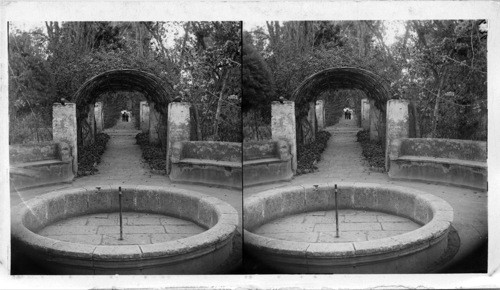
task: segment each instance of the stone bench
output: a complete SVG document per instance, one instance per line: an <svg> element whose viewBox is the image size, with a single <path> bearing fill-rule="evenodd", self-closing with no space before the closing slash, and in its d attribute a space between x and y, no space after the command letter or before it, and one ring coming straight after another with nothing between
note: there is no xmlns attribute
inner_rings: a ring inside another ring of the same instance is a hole
<svg viewBox="0 0 500 290"><path fill-rule="evenodd" d="M478 189L487 190L487 143L480 141L428 138L404 138L392 140L389 155L389 177L397 179L428 181Z"/></svg>
<svg viewBox="0 0 500 290"><path fill-rule="evenodd" d="M23 144L9 145L10 165L10 174L11 190L16 190L72 181L74 177L72 162L73 162L70 146L64 142L43 142L45 143Z"/></svg>
<svg viewBox="0 0 500 290"><path fill-rule="evenodd" d="M285 140L269 140L265 141L252 141L243 143L243 182L244 186L249 186L274 182L279 181L288 181L292 179L293 175L291 161L292 157L290 153L290 147Z"/></svg>
<svg viewBox="0 0 500 290"><path fill-rule="evenodd" d="M171 166L170 179L175 182L182 182L195 183L242 189L242 181L241 143L233 142L201 141L183 141L181 142L175 142L172 147Z"/></svg>

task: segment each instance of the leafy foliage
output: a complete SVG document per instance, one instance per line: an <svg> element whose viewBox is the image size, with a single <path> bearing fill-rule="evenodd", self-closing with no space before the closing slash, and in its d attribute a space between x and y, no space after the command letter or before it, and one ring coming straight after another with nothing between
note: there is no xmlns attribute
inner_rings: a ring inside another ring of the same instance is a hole
<svg viewBox="0 0 500 290"><path fill-rule="evenodd" d="M149 142L149 137L148 133L140 133L136 135L136 140L137 144L141 147L142 155L144 159L149 165L151 169L164 171L166 168L166 153L161 146L155 145L151 145Z"/></svg>
<svg viewBox="0 0 500 290"><path fill-rule="evenodd" d="M306 145L297 145L297 175L311 173L318 169L316 165L321 159L321 153L326 149L327 143L330 137L331 137L331 133L324 131L319 131L316 135L316 140Z"/></svg>
<svg viewBox="0 0 500 290"><path fill-rule="evenodd" d="M360 142L362 149L362 153L372 168L385 168L385 151L382 142L378 141L374 141L370 140L369 134L369 130L362 130L357 133L357 142Z"/></svg>
<svg viewBox="0 0 500 290"><path fill-rule="evenodd" d="M97 165L100 163L102 154L103 154L106 148L107 143L111 137L104 133L98 133L95 137L95 141L93 144L86 146L82 146L78 148L78 171L77 176L81 176L92 175L97 172Z"/></svg>
<svg viewBox="0 0 500 290"><path fill-rule="evenodd" d="M243 98L242 107L243 114L252 109L260 111L262 116L269 118L270 114L270 104L274 97L274 83L273 76L267 64L257 50L253 47L251 35L249 33L245 33L246 41L243 46L243 69L242 85L244 94Z"/></svg>
<svg viewBox="0 0 500 290"><path fill-rule="evenodd" d="M393 43L387 44L385 35L391 23L382 21L317 21L265 22L264 26L251 31L251 36L243 39L252 42L271 70L275 81L276 95L289 98L304 79L321 70L332 67L356 67L370 70L390 83L390 88L394 93L393 98L409 99L413 105L417 122L416 137L431 137L485 140L487 131L486 81L486 41L487 37L486 20L444 20L442 21L398 21L403 30ZM337 102L334 96L342 92L327 92L324 97L326 108L329 102ZM308 108L299 104L295 107L300 117ZM347 94L355 98L357 94Z"/></svg>
<svg viewBox="0 0 500 290"><path fill-rule="evenodd" d="M44 132L51 127L51 105L63 98L69 100L85 81L98 74L115 69L135 69L148 72L160 78L175 95L182 94L185 100L197 106L200 130L199 139L213 139L229 141L241 141L241 120L240 65L241 51L240 22L168 22L45 22L46 28L27 32L16 30L9 31L9 106L11 122L28 114L42 118L37 124L43 127L39 131ZM17 142L26 138L26 132L16 132L17 127L11 126L12 138ZM106 98L120 92L99 92ZM115 120L113 113L104 116L111 117L111 123ZM40 138L41 133L35 133L33 139Z"/></svg>

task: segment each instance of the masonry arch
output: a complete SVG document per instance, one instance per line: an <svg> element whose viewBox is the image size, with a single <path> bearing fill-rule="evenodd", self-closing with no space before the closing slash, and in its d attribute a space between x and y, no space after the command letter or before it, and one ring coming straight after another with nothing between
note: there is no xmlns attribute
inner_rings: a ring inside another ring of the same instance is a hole
<svg viewBox="0 0 500 290"><path fill-rule="evenodd" d="M383 123L385 119L386 103L393 95L389 85L389 81L385 80L371 71L365 69L353 67L335 67L322 70L306 78L294 91L291 97L291 101L294 101L296 106L297 128L297 138L299 143L306 143L307 136L311 136L314 139L316 129L314 124L310 124L316 118L313 112L314 117L311 121L311 111L317 99L323 91L342 89L357 89L363 91L370 100L373 100L374 105L380 111L380 116L381 128L386 127ZM385 134L383 128L380 133Z"/></svg>
<svg viewBox="0 0 500 290"><path fill-rule="evenodd" d="M174 97L174 91L173 86L169 83L150 73L133 69L119 69L104 72L89 79L83 84L73 96L72 101L76 104L77 116L77 128L78 144L83 144L87 140L92 140L94 135L94 129L93 118L89 118L89 114L93 113L91 109L96 101L103 93L115 91L134 91L142 93L148 102L154 104L154 109L166 118L168 105Z"/></svg>

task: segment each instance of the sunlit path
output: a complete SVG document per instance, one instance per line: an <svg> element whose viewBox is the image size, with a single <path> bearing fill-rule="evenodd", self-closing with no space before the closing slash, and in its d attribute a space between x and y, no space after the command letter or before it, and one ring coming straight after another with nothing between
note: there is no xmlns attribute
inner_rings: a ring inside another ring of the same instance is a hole
<svg viewBox="0 0 500 290"><path fill-rule="evenodd" d="M355 116L351 119L347 119L341 118L337 124L326 128L323 130L330 132L332 135L329 140L326 148L322 155L320 160L317 165L318 169L317 173L328 178L334 178L343 180L344 178L365 175L368 169L365 161L362 155L361 145L356 140L356 133L362 129L357 126Z"/></svg>
<svg viewBox="0 0 500 290"><path fill-rule="evenodd" d="M124 122L120 118L114 127L106 129L104 132L112 137L108 142L106 150L101 158L101 163L97 166L98 171L95 177L98 178L104 178L112 180L127 180L141 178L145 175L150 175L148 165L143 161L141 149L136 143L135 137L140 131L135 128L135 119L132 118L130 122Z"/></svg>

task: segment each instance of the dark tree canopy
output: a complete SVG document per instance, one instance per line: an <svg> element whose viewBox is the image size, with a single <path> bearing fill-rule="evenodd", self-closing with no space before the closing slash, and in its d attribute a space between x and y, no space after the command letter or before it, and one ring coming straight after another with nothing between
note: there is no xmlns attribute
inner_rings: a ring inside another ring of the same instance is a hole
<svg viewBox="0 0 500 290"><path fill-rule="evenodd" d="M250 110L265 110L265 108L270 106L270 104L274 97L274 83L272 74L268 66L260 54L253 46L251 42L245 42L243 46L243 65L242 74L243 72L242 83L243 96L242 105L242 111L247 112Z"/></svg>

